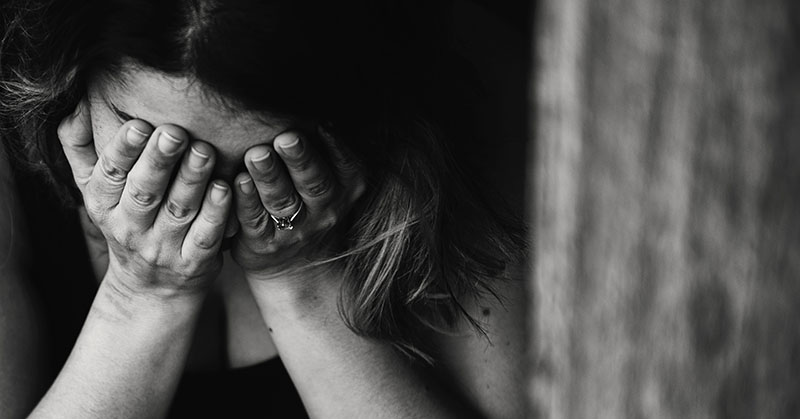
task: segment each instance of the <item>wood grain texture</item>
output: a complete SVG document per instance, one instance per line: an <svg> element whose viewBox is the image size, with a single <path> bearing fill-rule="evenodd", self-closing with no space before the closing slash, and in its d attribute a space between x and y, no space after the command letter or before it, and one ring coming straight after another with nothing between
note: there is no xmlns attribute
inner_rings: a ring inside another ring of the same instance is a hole
<svg viewBox="0 0 800 419"><path fill-rule="evenodd" d="M534 114L530 204L533 229L530 399L534 416L548 418L800 418L800 111L800 4L795 0L670 0L541 0L537 6L532 101Z"/></svg>

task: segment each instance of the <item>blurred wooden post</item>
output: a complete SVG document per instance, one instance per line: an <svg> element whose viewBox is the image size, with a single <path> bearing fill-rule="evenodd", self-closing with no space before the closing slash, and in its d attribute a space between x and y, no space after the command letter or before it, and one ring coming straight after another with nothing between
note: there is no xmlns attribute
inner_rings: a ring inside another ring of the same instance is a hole
<svg viewBox="0 0 800 419"><path fill-rule="evenodd" d="M563 419L600 418L800 418L800 3L796 0L541 0L537 6L532 102L534 111L530 201L533 243L530 399L537 417Z"/></svg>

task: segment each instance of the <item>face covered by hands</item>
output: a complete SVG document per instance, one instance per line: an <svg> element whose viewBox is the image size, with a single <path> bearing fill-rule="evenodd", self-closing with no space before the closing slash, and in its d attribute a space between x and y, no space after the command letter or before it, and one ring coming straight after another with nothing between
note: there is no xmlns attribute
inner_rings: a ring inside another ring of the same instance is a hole
<svg viewBox="0 0 800 419"><path fill-rule="evenodd" d="M58 133L86 205L87 213L109 243L109 272L126 279L125 286L138 290L157 290L156 295L205 289L221 266L220 250L227 219L237 219L241 229L233 240L233 255L248 277L259 279L282 278L324 256L333 229L366 188L357 162L325 131L317 128L315 137L288 128L294 123L285 119L265 122L263 118L231 117L230 111L213 109L195 85L152 73L129 73L124 89L95 89L61 125ZM244 169L229 186L233 172ZM318 143L325 147L324 153L313 148Z"/></svg>
<svg viewBox="0 0 800 419"><path fill-rule="evenodd" d="M274 141L274 147L258 146L246 152L245 161L248 173L237 176L235 190L236 214L241 227L233 248L233 256L251 279L268 279L285 277L304 270L318 260L327 256L326 249L335 238L328 236L364 191L365 183L355 159L342 149L328 132L318 128L319 137L329 153L332 164L327 164L321 154L312 147L312 142L299 133L292 131L280 134Z"/></svg>
<svg viewBox="0 0 800 419"><path fill-rule="evenodd" d="M206 144L200 143L189 145L188 134L175 125L165 125L154 129L142 121L134 120L125 123L98 156L95 149L89 108L84 100L73 114L62 121L58 133L78 187L83 195L86 212L108 242L109 264L105 279L118 282L119 287L127 291L165 297L181 294L197 294L207 287L221 267L220 246L232 200L229 186L221 181L210 182L213 165L213 149Z"/></svg>

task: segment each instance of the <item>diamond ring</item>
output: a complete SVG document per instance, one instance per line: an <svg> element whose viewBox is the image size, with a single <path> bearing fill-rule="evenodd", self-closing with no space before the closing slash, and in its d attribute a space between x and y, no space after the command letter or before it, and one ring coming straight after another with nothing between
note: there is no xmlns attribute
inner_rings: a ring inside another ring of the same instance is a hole
<svg viewBox="0 0 800 419"><path fill-rule="evenodd" d="M292 223L301 211L303 207L303 201L301 200L298 208L291 216L285 217L276 217L271 214L269 214L274 223L277 230L292 230L294 227Z"/></svg>

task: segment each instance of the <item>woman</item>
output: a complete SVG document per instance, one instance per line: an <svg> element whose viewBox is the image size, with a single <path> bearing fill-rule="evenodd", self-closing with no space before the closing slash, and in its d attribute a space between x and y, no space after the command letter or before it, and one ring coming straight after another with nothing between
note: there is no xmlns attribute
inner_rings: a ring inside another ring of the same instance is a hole
<svg viewBox="0 0 800 419"><path fill-rule="evenodd" d="M181 371L219 368L205 333L216 324L202 314L215 294L224 310L224 364L240 368L280 357L292 382L270 373L246 381L257 390L251 400L256 417L285 414L287 399L268 401L268 385L295 386L307 414L316 417L516 417L521 415L522 325L519 274L522 247L516 227L477 194L457 164L473 133L467 107L458 107L460 90L452 81L461 70L431 27L411 29L403 9L367 2L266 1L169 1L11 2L2 10L7 29L1 50L3 135L14 151L45 168L81 208L83 228L99 286L72 352L52 385L33 410L32 417L159 417L171 410L177 417L183 396L188 406L204 402L183 389L192 386ZM36 393L35 386L4 391Z"/></svg>

